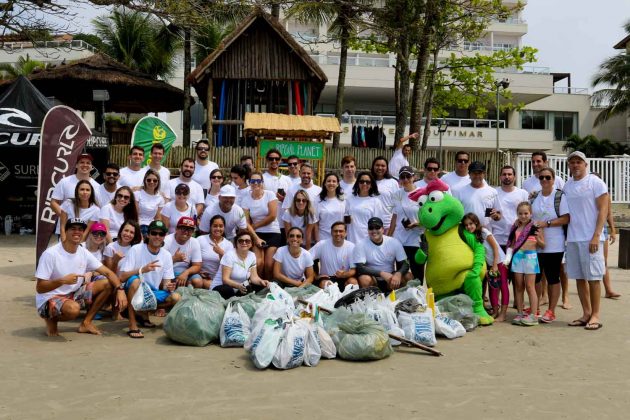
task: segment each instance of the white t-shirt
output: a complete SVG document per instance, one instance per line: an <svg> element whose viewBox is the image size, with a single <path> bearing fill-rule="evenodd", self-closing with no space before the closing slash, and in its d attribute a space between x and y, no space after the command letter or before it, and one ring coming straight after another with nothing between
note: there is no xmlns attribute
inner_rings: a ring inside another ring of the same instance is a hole
<svg viewBox="0 0 630 420"><path fill-rule="evenodd" d="M282 208L286 209L290 208L294 198L295 194L300 190L304 190L309 197L312 206L316 203L319 197L320 192L322 191L321 187L314 184L307 188L303 188L301 184L297 184L290 187L284 200L282 204Z"/></svg>
<svg viewBox="0 0 630 420"><path fill-rule="evenodd" d="M300 255L296 258L291 255L288 246L281 246L273 256L274 260L282 264L281 272L291 279L303 281L305 277L305 271L308 267L312 267L314 263L311 254L306 250L300 247Z"/></svg>
<svg viewBox="0 0 630 420"><path fill-rule="evenodd" d="M290 211L287 210L283 216L282 221L289 223L290 227L297 227L301 229L305 233L307 226L305 226L305 218L303 214L302 216L296 215L291 215ZM307 225L313 224L318 222L317 215L312 215L307 218L308 222Z"/></svg>
<svg viewBox="0 0 630 420"><path fill-rule="evenodd" d="M109 231L110 235L113 239L117 238L118 232L125 220L124 212L117 212L111 203L109 203L102 207L99 214L99 220L107 220L109 223Z"/></svg>
<svg viewBox="0 0 630 420"><path fill-rule="evenodd" d="M163 197L159 192L154 195L149 194L143 190L139 190L134 192L135 197L139 212L138 216L140 225L148 225L151 221L155 220L155 217L159 209L163 208L165 204Z"/></svg>
<svg viewBox="0 0 630 420"><path fill-rule="evenodd" d="M319 240L322 241L332 238L331 233L332 224L339 221L344 221L344 217L346 213L346 206L347 200L343 199L343 201L335 197L333 198L327 198L324 200L319 199L316 203L315 209L319 225Z"/></svg>
<svg viewBox="0 0 630 420"><path fill-rule="evenodd" d="M556 215L555 202L556 189L550 195L546 197L540 192L532 203L533 220L536 221L542 220L543 221L553 220L562 215L569 214L566 197L563 193L560 199L560 208L559 206L560 215ZM538 249L538 253L552 253L565 251L565 236L563 226L545 227L544 234L545 248Z"/></svg>
<svg viewBox="0 0 630 420"><path fill-rule="evenodd" d="M87 223L91 221L95 222L99 221L100 208L96 204L92 204L88 209L80 208L78 217L82 219ZM72 200L68 199L62 203L61 208L62 212L66 213L68 219L76 217L74 209L74 204ZM60 234L60 225L61 224L57 223L56 230L56 234Z"/></svg>
<svg viewBox="0 0 630 420"><path fill-rule="evenodd" d="M119 242L118 241L109 243L103 252L103 256L106 257L112 258L115 254L119 253L124 256L119 261L118 266L116 272L118 276L121 272L120 269L122 262L127 254L131 248L131 245L121 246Z"/></svg>
<svg viewBox="0 0 630 420"><path fill-rule="evenodd" d="M205 209L201 218L199 228L201 232L210 232L210 220L216 215L222 216L225 220L225 235L228 239L232 239L235 237L237 229L247 229L247 224L244 210L238 205L234 204L229 212L223 212L220 207L219 202Z"/></svg>
<svg viewBox="0 0 630 420"><path fill-rule="evenodd" d="M54 189L52 194L52 198L59 201L64 202L65 200L75 198L75 189L77 184L79 180L75 174L63 178L58 182ZM92 186L95 193L95 195L99 185L95 180L90 177L88 180Z"/></svg>
<svg viewBox="0 0 630 420"><path fill-rule="evenodd" d="M596 228L598 213L596 199L602 195L608 193L607 185L595 175L589 174L577 181L572 178L567 182L563 190L567 203L570 216L570 222L568 226L567 242L575 242L590 241ZM600 241L604 241L603 228L600 237Z"/></svg>
<svg viewBox="0 0 630 420"><path fill-rule="evenodd" d="M251 187L248 185L246 188L240 189L238 187L234 186L236 194L235 203L236 204L242 207L242 202L244 198L250 196L251 191Z"/></svg>
<svg viewBox="0 0 630 420"><path fill-rule="evenodd" d="M209 277L213 279L218 271L221 258L214 250L213 244L211 242L210 235L203 235L197 238L196 238L200 246L202 265L202 271L209 273ZM234 249L233 245L228 239L223 238L217 245L226 253Z"/></svg>
<svg viewBox="0 0 630 420"><path fill-rule="evenodd" d="M247 212L248 210L253 223L257 223L269 215L269 203L274 201L278 203L275 193L270 191L264 190L263 195L260 199L253 199L250 193L242 199L241 207ZM258 228L255 232L266 233L280 233L280 226L276 217L272 222L267 225Z"/></svg>
<svg viewBox="0 0 630 420"><path fill-rule="evenodd" d="M285 175L280 174L276 175L272 175L267 172L263 173L264 189L276 193L278 192L278 189L284 189L286 195L292 184L291 180ZM282 218L285 212L283 205L284 201L278 203L277 219L281 227L282 225Z"/></svg>
<svg viewBox="0 0 630 420"><path fill-rule="evenodd" d="M379 245L373 243L372 240L364 240L356 245L354 255L354 264L364 264L368 267L376 270L391 273L395 272L395 263L407 260L406 254L402 245L397 239L383 235L383 242Z"/></svg>
<svg viewBox="0 0 630 420"><path fill-rule="evenodd" d="M189 181L183 181L180 177L169 180L169 198L174 202L176 198L175 190L178 185L183 184L188 185L190 190L189 201L195 205L200 204L204 204L205 200L204 193L202 187L198 183L193 180Z"/></svg>
<svg viewBox="0 0 630 420"><path fill-rule="evenodd" d="M296 185L301 183L301 177L298 176L296 177L287 176L290 182L290 185Z"/></svg>
<svg viewBox="0 0 630 420"><path fill-rule="evenodd" d="M409 191L408 193L404 188L400 188L399 190L392 194L390 198L393 205L393 213L397 215L396 220L396 226L393 237L399 240L403 246L415 247L419 247L420 240L420 236L423 232L423 228L419 226L406 230L402 224L403 219L407 219L412 223L417 223L418 219L419 203L408 198Z"/></svg>
<svg viewBox="0 0 630 420"><path fill-rule="evenodd" d="M470 183L470 176L467 174L463 176L459 176L455 171L443 175L440 179L448 185L455 195L455 190L456 190Z"/></svg>
<svg viewBox="0 0 630 420"><path fill-rule="evenodd" d="M218 286L223 284L223 267L230 267L232 270L230 275L230 279L241 284L250 278L252 268L256 269L256 258L253 252L249 251L245 259L246 260L241 260L238 256L235 249L227 251L221 259L218 271L214 277L209 290L211 290Z"/></svg>
<svg viewBox="0 0 630 420"><path fill-rule="evenodd" d="M389 167L389 173L393 176L397 177L401 168L405 166L409 166L409 163L402 153L403 147L396 149L393 155L389 162L388 169Z"/></svg>
<svg viewBox="0 0 630 420"><path fill-rule="evenodd" d="M179 250L186 255L186 261L173 262L173 269L175 273L181 273L190 267L192 263L201 263L202 261L200 246L196 238L191 237L185 244L181 245L175 240L175 234L166 235L163 248L167 250L173 257L177 250Z"/></svg>
<svg viewBox="0 0 630 420"><path fill-rule="evenodd" d="M344 193L345 197L347 198L352 195L353 195L353 191L354 183L346 183L342 178L339 183L341 188Z"/></svg>
<svg viewBox="0 0 630 420"><path fill-rule="evenodd" d="M313 260L319 259L320 271L320 275L333 276L338 270L347 271L355 266L353 259L353 254L356 246L351 242L345 240L341 247L336 247L331 239L327 239L317 243L310 251Z"/></svg>
<svg viewBox="0 0 630 420"><path fill-rule="evenodd" d="M99 207L103 207L114 199L116 192L120 186L119 184L116 184L114 191L110 192L106 190L103 184L100 184L95 192L96 201Z"/></svg>
<svg viewBox="0 0 630 420"><path fill-rule="evenodd" d="M201 186L203 190L207 191L210 187L210 174L214 169L218 169L218 165L214 162L208 160L206 165L201 165L197 160L195 163L195 170L192 179L196 182Z"/></svg>
<svg viewBox="0 0 630 420"><path fill-rule="evenodd" d="M361 197L352 195L347 198L346 210L347 214L351 216L351 222L348 226L348 232L347 239L356 244L368 239L368 234L367 223L370 218L375 217L383 218L387 214L387 210L380 199L376 196L372 197Z"/></svg>
<svg viewBox="0 0 630 420"><path fill-rule="evenodd" d="M482 228L482 237L484 241L485 256L486 262L490 269L492 265L494 260L494 252L492 247L487 240L488 236L493 236L492 232L485 228ZM497 258L498 256L497 264L503 262L505 258L505 254L502 249L497 242L498 253Z"/></svg>
<svg viewBox="0 0 630 420"><path fill-rule="evenodd" d="M143 280L148 284L155 289L159 289L163 280L171 280L175 278L173 270L172 255L165 249L161 247L157 254L150 253L147 244L140 243L135 245L130 249L125 258L121 260L120 271L125 272L134 271L154 261L158 261L159 267L152 271L142 273Z"/></svg>
<svg viewBox="0 0 630 420"><path fill-rule="evenodd" d="M178 210L176 207L176 201L169 201L163 208L161 214L169 219L169 233L174 233L176 228L177 223L181 217L190 217L195 219L196 214L196 210L194 205L189 201L187 202L188 208L182 211Z"/></svg>
<svg viewBox="0 0 630 420"><path fill-rule="evenodd" d="M81 276L88 272L94 271L102 266L102 262L98 260L85 248L78 246L76 253L69 253L63 247L62 243L57 243L43 252L36 270L35 277L44 281L55 280L69 274L77 274ZM79 289L85 280L85 277L80 277L75 284L63 285L51 291L41 294L36 292L36 306L38 309L51 298L56 295L66 295Z"/></svg>
<svg viewBox="0 0 630 420"><path fill-rule="evenodd" d="M378 197L382 202L384 206L387 211L382 218L384 224L384 228L387 230L390 224L393 207L391 200L391 195L399 189L398 182L392 178L387 179L383 179L376 181L378 187L379 195Z"/></svg>
<svg viewBox="0 0 630 420"><path fill-rule="evenodd" d="M517 207L520 202L528 201L528 192L522 189L516 188L510 192L505 192L501 187L497 187L496 189L500 203L501 203L502 216L500 220L498 221L491 220L490 224L493 236L499 245L506 245L511 228L516 220L517 218Z"/></svg>
<svg viewBox="0 0 630 420"><path fill-rule="evenodd" d="M499 200L497 190L486 184L480 188L475 188L468 184L468 185L453 191L454 196L460 200L464 207L464 212L467 213L472 212L478 217L483 227L490 228L491 217L485 217L485 208L492 208L501 212L502 210L501 204Z"/></svg>
<svg viewBox="0 0 630 420"><path fill-rule="evenodd" d="M523 182L522 187L525 190L530 194L535 191L539 191L542 189L538 175L533 174L529 177ZM558 189L563 190L565 183L563 179L557 176L554 179L554 189Z"/></svg>
<svg viewBox="0 0 630 420"><path fill-rule="evenodd" d="M144 167L136 171L129 168L130 167L125 167L120 169L120 177L118 182L120 186L135 187L139 187L143 185L144 176L148 167Z"/></svg>
<svg viewBox="0 0 630 420"><path fill-rule="evenodd" d="M87 242L81 242L81 247L85 248L89 252L99 261L103 262L103 255L104 247L100 247L100 246L95 250L97 251L90 251L87 246Z"/></svg>
<svg viewBox="0 0 630 420"><path fill-rule="evenodd" d="M204 206L206 209L219 202L219 194L213 195L208 191L207 195L206 196Z"/></svg>

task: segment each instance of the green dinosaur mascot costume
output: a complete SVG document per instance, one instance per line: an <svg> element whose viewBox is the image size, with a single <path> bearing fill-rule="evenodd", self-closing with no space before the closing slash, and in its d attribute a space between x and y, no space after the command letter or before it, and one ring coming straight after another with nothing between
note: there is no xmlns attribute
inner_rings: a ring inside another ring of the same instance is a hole
<svg viewBox="0 0 630 420"><path fill-rule="evenodd" d="M461 290L473 300L473 310L479 316L481 325L489 325L493 323L493 318L484 310L482 295L482 280L485 275L485 253L484 246L476 240L475 236L463 228L461 221L464 215L464 209L460 201L447 193L449 186L439 179L430 182L426 187L417 190L409 194L409 198L419 203L419 221L426 229L425 234L428 244L428 256L419 248L414 259L420 264L426 263L426 273L427 285L433 289L437 299Z"/></svg>

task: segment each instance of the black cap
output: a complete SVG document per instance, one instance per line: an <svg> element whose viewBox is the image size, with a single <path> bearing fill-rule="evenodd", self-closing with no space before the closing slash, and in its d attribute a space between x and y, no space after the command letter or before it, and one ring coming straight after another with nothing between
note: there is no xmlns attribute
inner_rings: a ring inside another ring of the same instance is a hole
<svg viewBox="0 0 630 420"><path fill-rule="evenodd" d="M410 166L404 166L400 168L399 172L399 176L405 173L413 176L415 173L414 169Z"/></svg>
<svg viewBox="0 0 630 420"><path fill-rule="evenodd" d="M486 171L486 167L484 163L477 161L473 161L469 166L468 171L469 173L481 171L484 172Z"/></svg>
<svg viewBox="0 0 630 420"><path fill-rule="evenodd" d="M71 226L76 225L80 225L84 229L88 228L86 223L83 219L79 218L71 218L66 221L64 229L66 232Z"/></svg>
<svg viewBox="0 0 630 420"><path fill-rule="evenodd" d="M367 224L369 229L370 228L373 227L377 227L382 228L383 226L383 221L378 217L373 217L369 219Z"/></svg>

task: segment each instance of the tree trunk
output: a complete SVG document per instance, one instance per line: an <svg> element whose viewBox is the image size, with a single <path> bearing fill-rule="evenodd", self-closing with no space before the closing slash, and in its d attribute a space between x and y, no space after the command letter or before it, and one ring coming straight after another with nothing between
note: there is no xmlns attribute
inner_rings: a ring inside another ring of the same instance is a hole
<svg viewBox="0 0 630 420"><path fill-rule="evenodd" d="M335 112L335 117L341 122L341 118L343 111L345 84L348 51L349 47L349 41L350 35L347 23L347 18L344 18L341 30L341 45L339 69L336 95ZM340 133L335 133L333 139L333 147L338 147L340 140Z"/></svg>
<svg viewBox="0 0 630 420"><path fill-rule="evenodd" d="M274 18L279 19L280 15L280 6L279 2L275 1L274 1L271 6L271 14Z"/></svg>
<svg viewBox="0 0 630 420"><path fill-rule="evenodd" d="M433 54L433 70L431 73L430 78L427 85L427 89L425 104L425 114L426 118L424 130L422 140L422 150L426 149L428 144L428 140L430 133L430 128L432 116L432 111L434 95L434 86L437 70L437 63L438 59L439 49L436 47Z"/></svg>
<svg viewBox="0 0 630 420"><path fill-rule="evenodd" d="M399 50L397 56L396 68L398 99L396 103L396 117L394 141L395 142L404 135L407 123L409 103L409 97L411 76L411 72L409 66L410 51L409 46L409 41L407 37L403 35L399 40Z"/></svg>
<svg viewBox="0 0 630 420"><path fill-rule="evenodd" d="M184 147L190 147L191 143L191 114L190 110L191 106L191 92L190 83L187 79L191 72L192 53L191 48L191 31L188 27L184 29L184 98L183 121L183 131L182 142Z"/></svg>

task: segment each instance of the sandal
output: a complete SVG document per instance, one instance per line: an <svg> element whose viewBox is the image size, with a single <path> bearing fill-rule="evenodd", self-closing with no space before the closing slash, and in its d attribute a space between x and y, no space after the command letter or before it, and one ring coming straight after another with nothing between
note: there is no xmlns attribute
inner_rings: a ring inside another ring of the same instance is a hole
<svg viewBox="0 0 630 420"><path fill-rule="evenodd" d="M154 323L152 323L149 319L141 318L143 317L138 317L137 322L141 327L146 328L153 329L157 327L158 326Z"/></svg>
<svg viewBox="0 0 630 420"><path fill-rule="evenodd" d="M598 322L590 323L589 321L584 327L585 330L592 331L600 329L603 327L603 324L602 324Z"/></svg>
<svg viewBox="0 0 630 420"><path fill-rule="evenodd" d="M568 322L568 326L575 327L584 327L587 325L587 321L585 321L581 319L577 319L575 320L574 320L569 323Z"/></svg>
<svg viewBox="0 0 630 420"><path fill-rule="evenodd" d="M135 339L141 339L145 337L140 329L133 329L135 330L131 330L127 331L127 334L130 338Z"/></svg>

